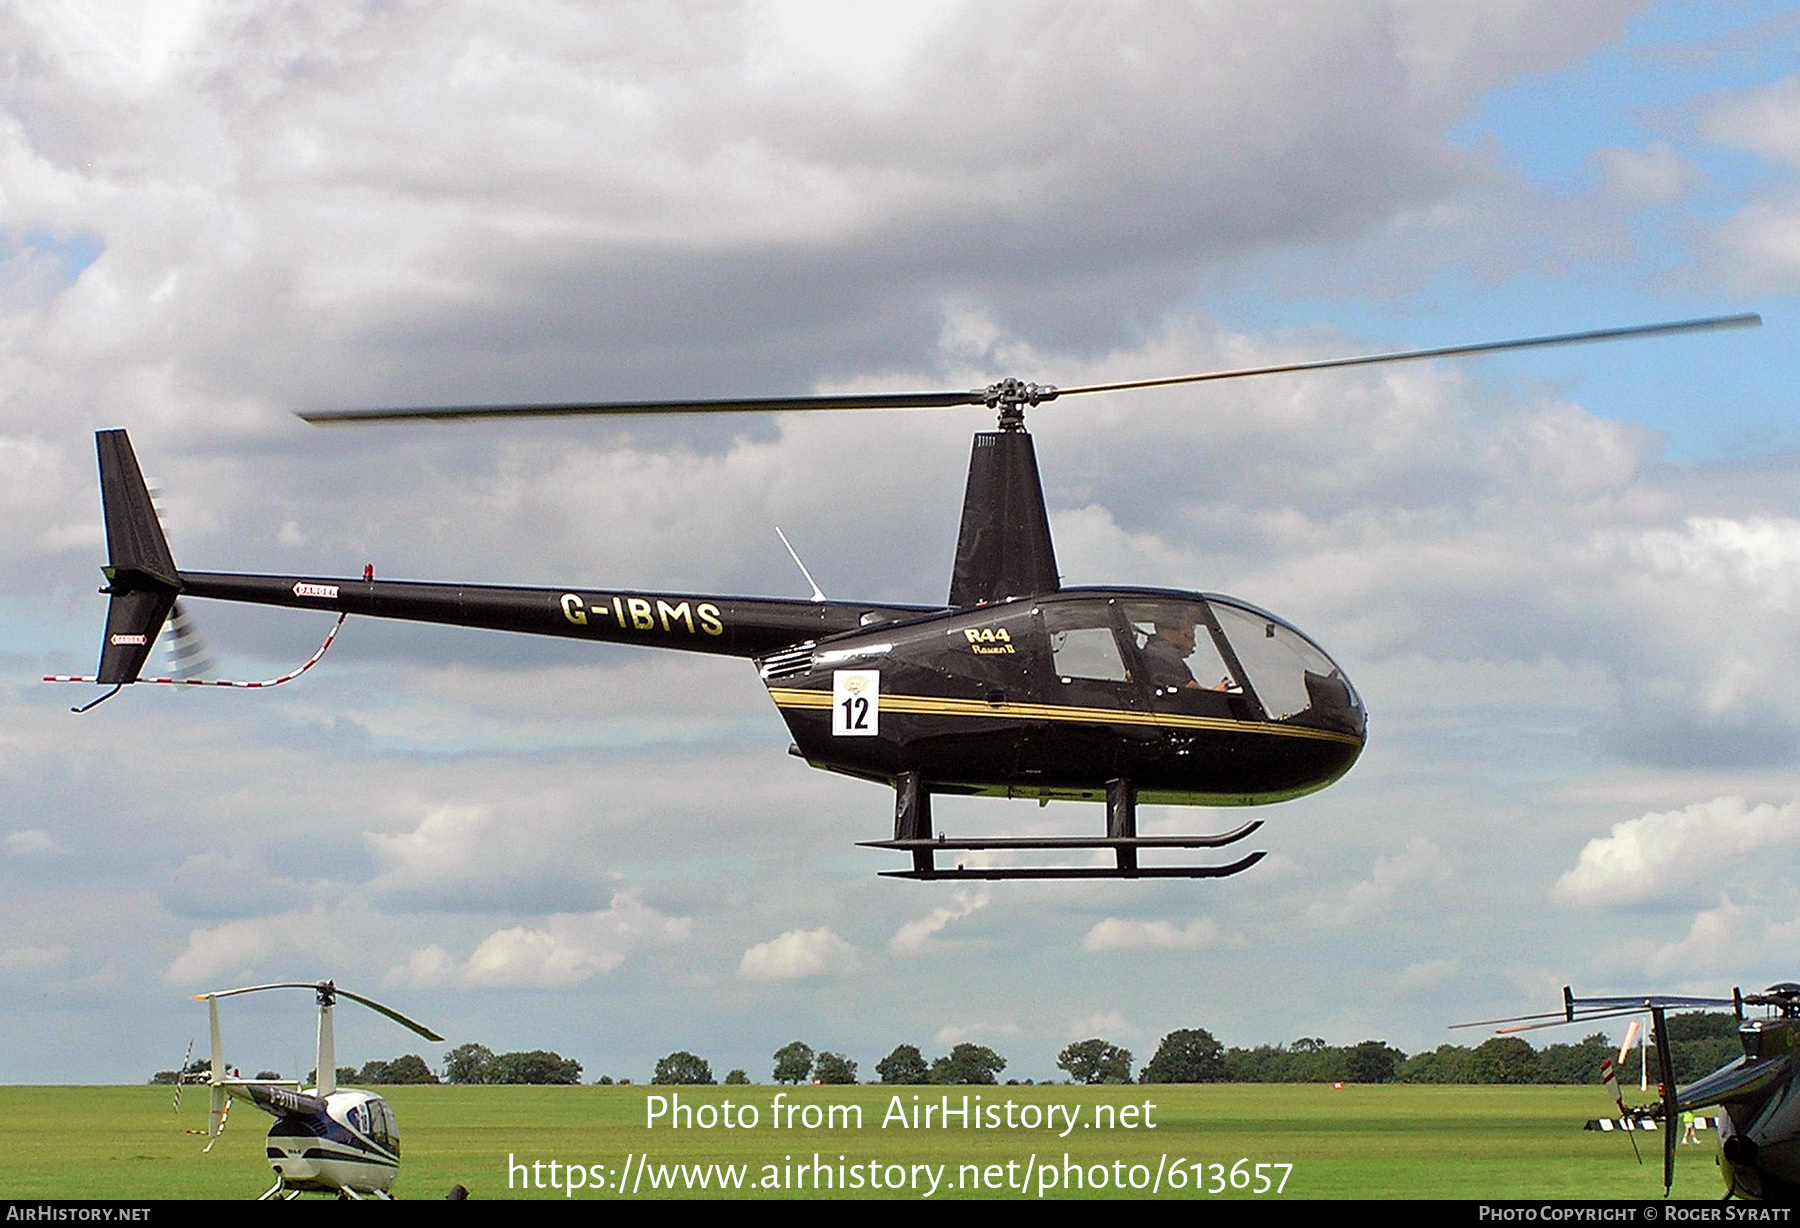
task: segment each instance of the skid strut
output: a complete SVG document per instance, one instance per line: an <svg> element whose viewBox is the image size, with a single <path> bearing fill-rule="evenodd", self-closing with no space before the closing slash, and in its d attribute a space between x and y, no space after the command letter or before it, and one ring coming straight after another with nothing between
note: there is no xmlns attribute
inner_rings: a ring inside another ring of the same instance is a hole
<svg viewBox="0 0 1800 1228"><path fill-rule="evenodd" d="M1023 879L1221 878L1245 871L1267 856L1260 850L1226 865L1139 866L1138 853L1141 849L1220 848L1246 838L1263 825L1259 819L1229 831L1212 835L1138 836L1136 821L1136 791L1129 780L1117 779L1107 782L1107 835L1100 837L997 837L951 838L931 833L930 791L917 772L904 772L897 778L894 839L860 842L862 846L910 852L913 863L911 870L884 872L882 876L924 880L947 879L1015 880ZM1115 866L937 867L935 854L941 850L1088 850L1111 849L1115 858Z"/></svg>

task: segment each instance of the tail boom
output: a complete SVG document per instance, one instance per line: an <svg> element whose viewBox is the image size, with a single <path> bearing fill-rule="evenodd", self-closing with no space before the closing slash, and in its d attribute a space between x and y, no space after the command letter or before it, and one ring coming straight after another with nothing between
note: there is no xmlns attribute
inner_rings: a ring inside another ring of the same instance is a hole
<svg viewBox="0 0 1800 1228"><path fill-rule="evenodd" d="M807 640L855 629L871 621L893 621L936 612L938 608L684 594L557 589L335 578L184 572L179 576L184 596L616 643L626 643L753 659Z"/></svg>

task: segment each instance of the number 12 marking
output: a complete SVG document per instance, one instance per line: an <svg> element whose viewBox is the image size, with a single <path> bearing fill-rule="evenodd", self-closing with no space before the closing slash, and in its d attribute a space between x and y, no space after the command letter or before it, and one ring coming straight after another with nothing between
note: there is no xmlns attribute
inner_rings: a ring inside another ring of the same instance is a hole
<svg viewBox="0 0 1800 1228"><path fill-rule="evenodd" d="M832 733L833 737L878 737L880 677L879 670L838 670L833 672Z"/></svg>

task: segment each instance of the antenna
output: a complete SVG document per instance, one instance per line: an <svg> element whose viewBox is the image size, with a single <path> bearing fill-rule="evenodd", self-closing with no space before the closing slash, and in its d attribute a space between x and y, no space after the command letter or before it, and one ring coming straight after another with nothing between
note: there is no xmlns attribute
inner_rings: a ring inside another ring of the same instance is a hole
<svg viewBox="0 0 1800 1228"><path fill-rule="evenodd" d="M810 601L823 602L827 600L826 595L817 584L810 572L800 558L780 527L776 525L775 530L792 558L801 571L811 589Z"/></svg>

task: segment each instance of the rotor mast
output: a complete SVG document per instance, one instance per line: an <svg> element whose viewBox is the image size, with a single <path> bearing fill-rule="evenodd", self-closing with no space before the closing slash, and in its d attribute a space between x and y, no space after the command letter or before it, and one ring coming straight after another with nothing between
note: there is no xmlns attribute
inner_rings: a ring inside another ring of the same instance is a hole
<svg viewBox="0 0 1800 1228"><path fill-rule="evenodd" d="M336 998L335 984L331 981L323 981L316 986L316 999L319 1011L314 1095L329 1098L336 1090L335 1045L333 1015Z"/></svg>

